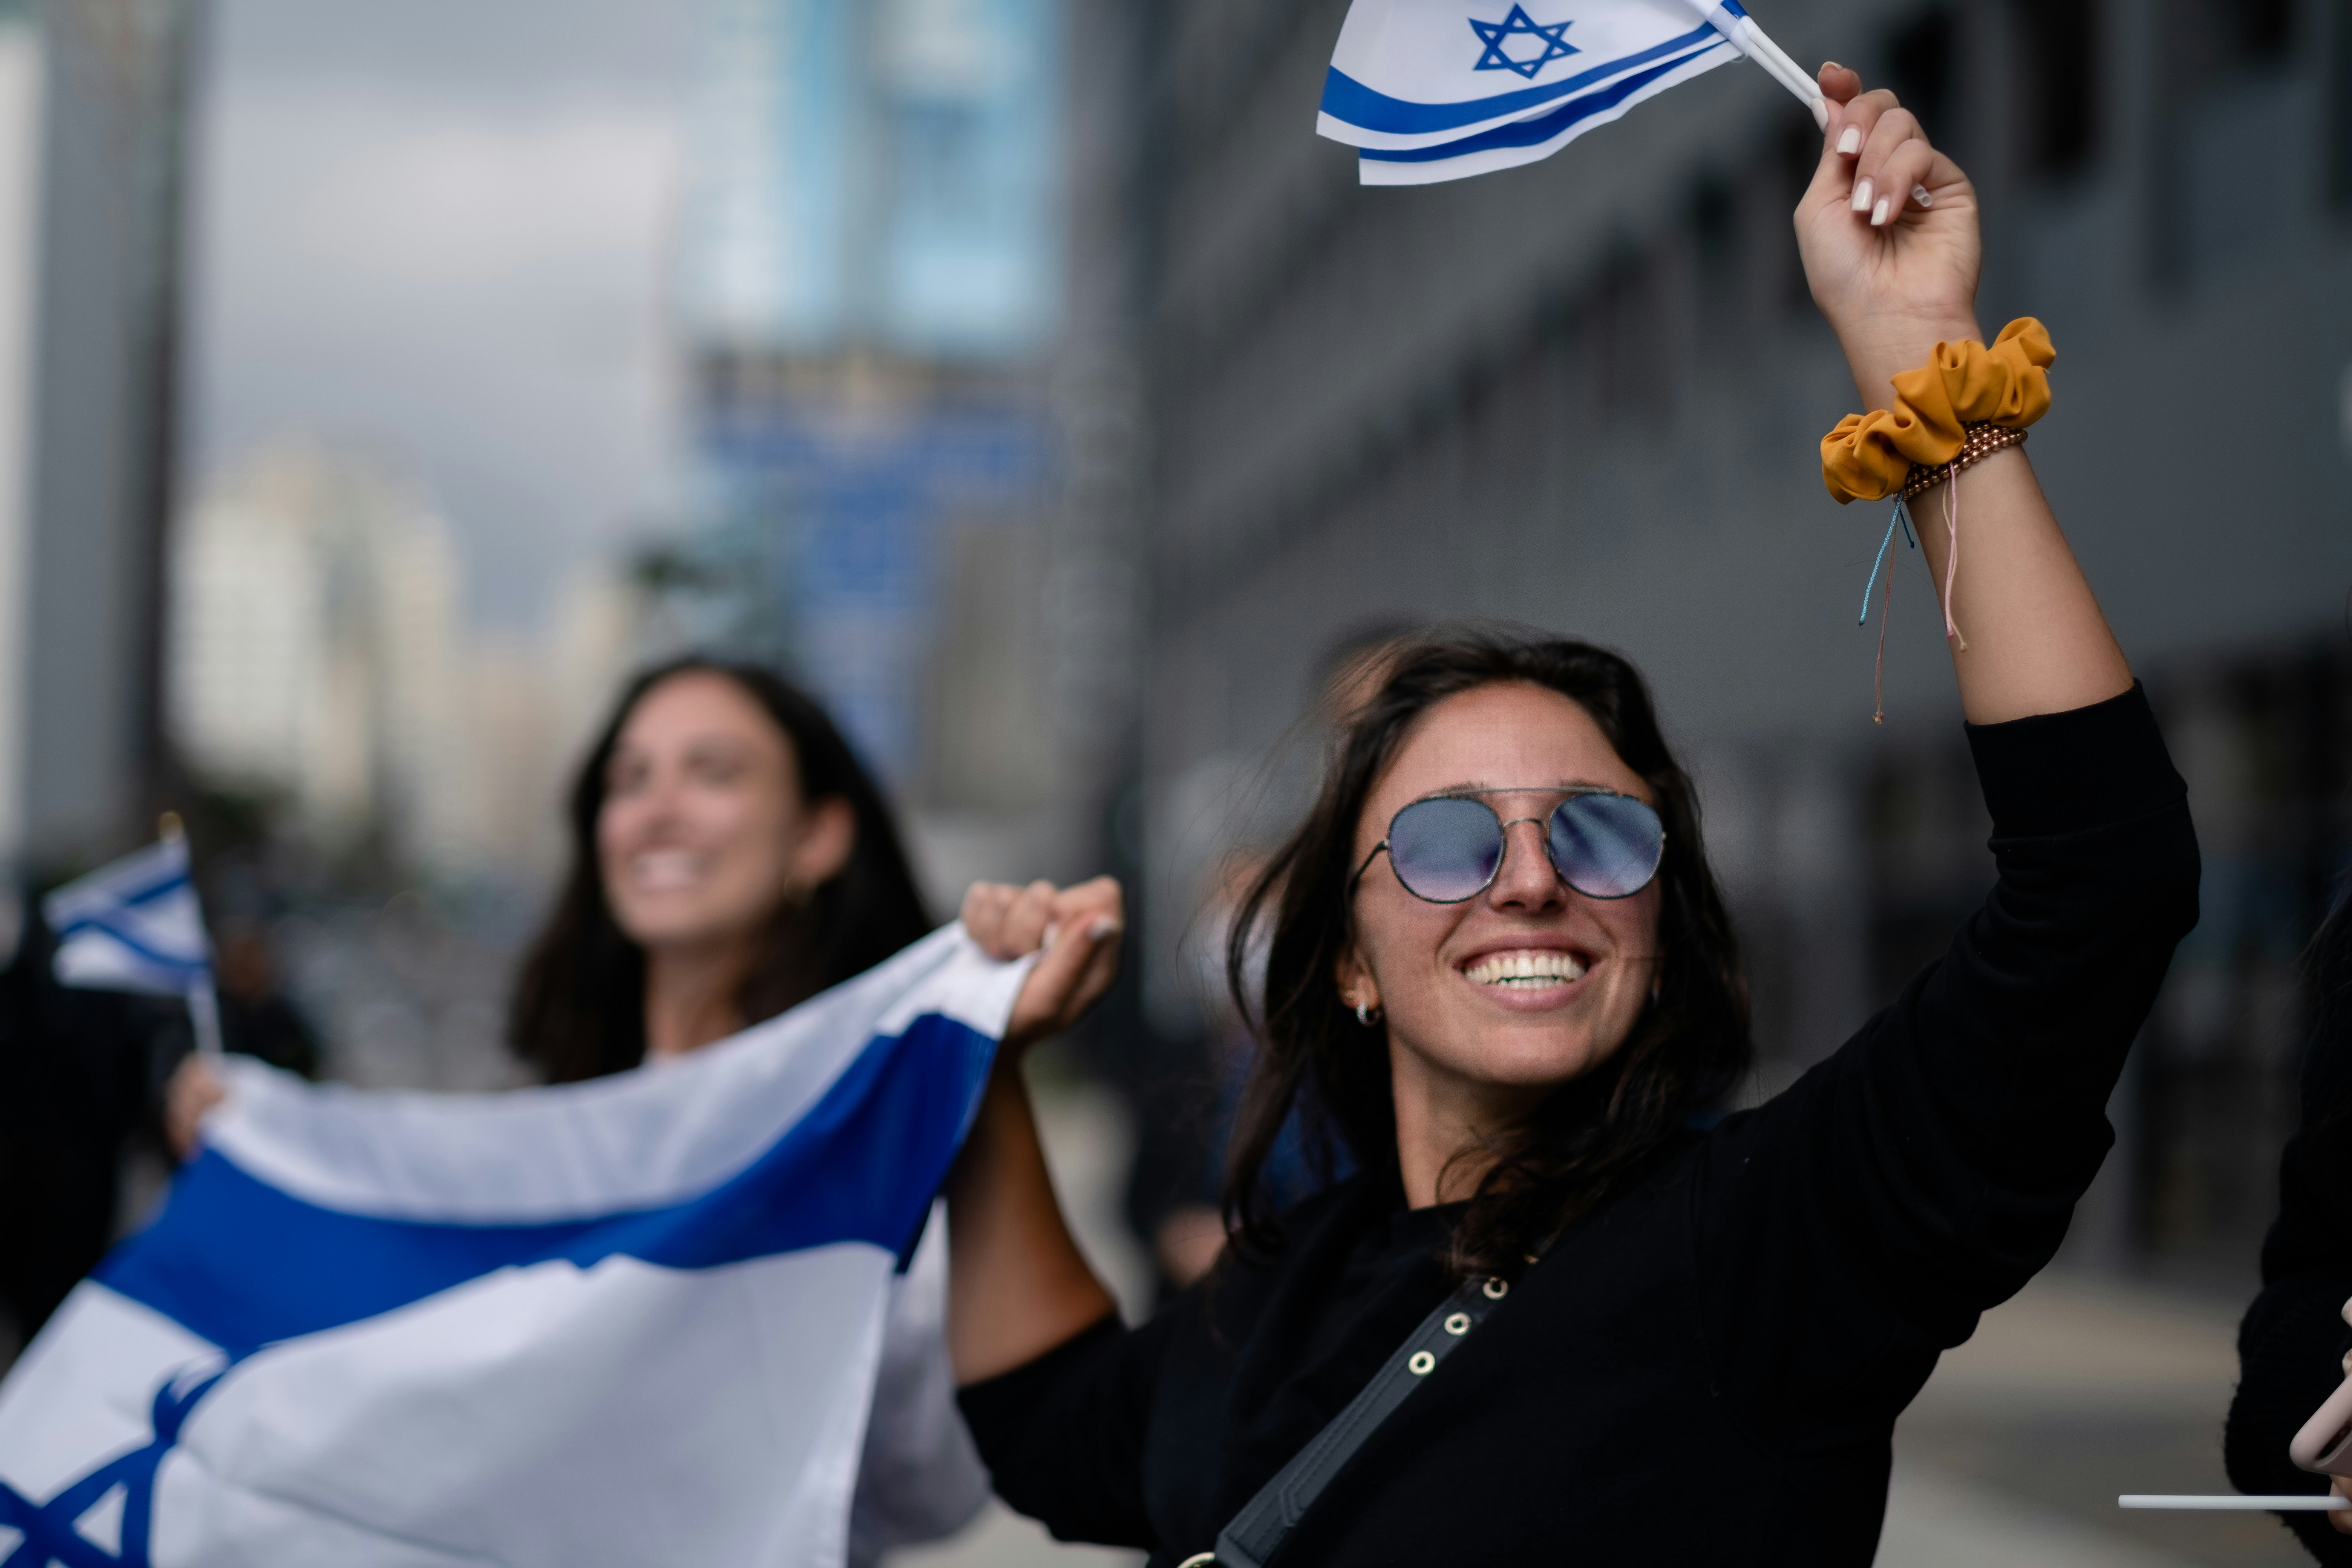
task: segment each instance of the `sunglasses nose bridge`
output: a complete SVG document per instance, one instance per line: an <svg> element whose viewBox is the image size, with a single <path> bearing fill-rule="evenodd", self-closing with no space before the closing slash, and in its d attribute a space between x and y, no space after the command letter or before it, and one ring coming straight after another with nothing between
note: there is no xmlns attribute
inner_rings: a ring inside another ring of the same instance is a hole
<svg viewBox="0 0 2352 1568"><path fill-rule="evenodd" d="M1499 820L1503 843L1501 858L1489 885L1489 891L1508 889L1513 880L1515 865L1528 864L1521 857L1531 852L1541 870L1541 878L1558 893L1566 888L1550 847L1549 816L1524 816ZM1514 853L1515 828L1527 824L1534 828L1532 847L1523 845Z"/></svg>

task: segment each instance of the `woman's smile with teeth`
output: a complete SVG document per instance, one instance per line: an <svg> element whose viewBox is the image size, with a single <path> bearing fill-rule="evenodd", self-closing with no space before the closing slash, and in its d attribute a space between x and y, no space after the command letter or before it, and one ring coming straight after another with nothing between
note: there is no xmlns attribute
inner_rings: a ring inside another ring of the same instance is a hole
<svg viewBox="0 0 2352 1568"><path fill-rule="evenodd" d="M1557 950L1530 950L1489 954L1465 966L1463 973L1474 984L1517 988L1530 988L1572 982L1584 976L1588 966L1573 953Z"/></svg>
<svg viewBox="0 0 2352 1568"><path fill-rule="evenodd" d="M647 891L665 891L697 886L705 876L709 856L683 849L656 849L639 853L627 863L631 879L637 887Z"/></svg>

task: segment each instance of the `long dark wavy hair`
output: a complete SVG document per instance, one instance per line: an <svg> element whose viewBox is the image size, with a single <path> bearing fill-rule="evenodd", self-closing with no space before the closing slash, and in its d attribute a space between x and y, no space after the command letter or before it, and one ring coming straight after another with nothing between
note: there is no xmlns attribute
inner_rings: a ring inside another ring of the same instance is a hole
<svg viewBox="0 0 2352 1568"><path fill-rule="evenodd" d="M1666 831L1658 938L1662 957L1657 993L1621 1047L1594 1069L1559 1087L1520 1125L1494 1133L1476 1152L1493 1159L1454 1227L1448 1264L1459 1273L1517 1274L1533 1246L1600 1202L1632 1171L1680 1135L1692 1115L1717 1107L1750 1064L1748 994L1733 928L1704 849L1695 788L1663 738L1644 679L1624 657L1586 642L1517 629L1469 627L1394 647L1379 690L1349 716L1334 737L1322 790L1307 816L1256 877L1231 929L1226 979L1259 1044L1237 1114L1223 1199L1227 1222L1242 1250L1262 1254L1281 1246L1281 1231L1261 1178L1288 1119L1298 1115L1311 1152L1328 1164L1340 1142L1365 1169L1395 1171L1395 1119L1384 1031L1362 1027L1339 994L1336 972L1355 934L1349 889L1358 826L1370 795L1422 716L1450 697L1495 684L1525 683L1561 693L1589 712L1619 755L1647 784ZM1250 982L1258 953L1265 960L1263 996Z"/></svg>
<svg viewBox="0 0 2352 1568"><path fill-rule="evenodd" d="M646 670L630 683L571 789L568 812L572 867L555 909L522 965L509 1017L509 1045L551 1082L577 1080L627 1069L645 1058L645 954L615 923L606 900L596 847L596 828L606 794L608 767L621 731L636 705L656 687L680 675L701 671L723 677L751 697L776 724L793 750L803 801L845 800L854 815L854 844L844 868L804 900L783 903L773 915L762 961L748 975L737 1002L747 1023L767 1018L874 965L925 934L930 927L889 811L877 787L817 701L763 667L690 655Z"/></svg>
<svg viewBox="0 0 2352 1568"><path fill-rule="evenodd" d="M2314 1022L2339 1034L2352 1036L2352 871L2340 872L2328 891L2328 906L2321 922L2303 957L2313 988Z"/></svg>

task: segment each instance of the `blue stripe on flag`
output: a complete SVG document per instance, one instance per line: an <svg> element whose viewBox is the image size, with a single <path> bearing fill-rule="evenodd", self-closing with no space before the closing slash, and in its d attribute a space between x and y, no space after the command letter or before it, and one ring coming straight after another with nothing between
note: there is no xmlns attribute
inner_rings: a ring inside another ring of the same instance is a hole
<svg viewBox="0 0 2352 1568"><path fill-rule="evenodd" d="M121 902L128 905L137 905L150 902L188 887L191 879L186 868L179 868L161 881L142 889L136 889L120 895Z"/></svg>
<svg viewBox="0 0 2352 1568"><path fill-rule="evenodd" d="M705 1268L845 1241L866 1241L897 1254L926 1216L992 1061L996 1041L964 1024L931 1014L917 1019L901 1037L874 1039L818 1101L751 1165L710 1191L675 1205L577 1221L507 1226L446 1224L352 1215L310 1204L254 1177L217 1152L205 1152L178 1175L164 1212L149 1229L119 1246L92 1277L231 1352L371 1318L503 1268L562 1258L583 1268L617 1254L678 1269Z"/></svg>
<svg viewBox="0 0 2352 1568"><path fill-rule="evenodd" d="M1471 124L1551 101L1618 73L1686 48L1702 40L1719 37L1712 26L1705 24L1679 37L1545 85L1471 100L1432 104L1402 100L1383 94L1333 68L1328 68L1320 110L1338 120L1364 130L1400 134L1429 133Z"/></svg>
<svg viewBox="0 0 2352 1568"><path fill-rule="evenodd" d="M1614 108L1648 84L1726 41L1707 28L1715 42L1619 81L1601 90L1568 102L1553 113L1528 120L1514 121L1471 137L1430 147L1409 149L1359 148L1361 159L1398 163L1436 162L1492 149L1533 146L1562 134L1578 121Z"/></svg>
<svg viewBox="0 0 2352 1568"><path fill-rule="evenodd" d="M49 900L69 910L79 905L95 904L103 908L134 906L150 903L191 887L191 876L184 863L163 867L160 880L140 885L134 881L127 887L67 888L51 894Z"/></svg>
<svg viewBox="0 0 2352 1568"><path fill-rule="evenodd" d="M131 933L100 917L90 917L72 922L55 934L59 947L70 940L93 931L100 933L121 944L137 957L156 966L192 976L204 973L209 966L204 958L190 958L160 951Z"/></svg>

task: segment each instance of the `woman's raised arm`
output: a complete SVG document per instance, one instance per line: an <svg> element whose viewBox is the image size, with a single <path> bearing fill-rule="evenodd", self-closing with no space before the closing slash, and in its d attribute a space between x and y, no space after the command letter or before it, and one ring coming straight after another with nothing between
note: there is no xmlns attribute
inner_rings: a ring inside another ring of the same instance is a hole
<svg viewBox="0 0 2352 1568"><path fill-rule="evenodd" d="M1863 93L1857 75L1838 66L1824 66L1819 79L1831 112L1820 164L1794 219L1812 296L1840 338L1865 411L1894 406L1893 377L1927 363L1938 342L1983 341L1974 310L1981 252L1976 195L1965 174L1930 144L1915 117L1885 90ZM2013 446L1979 462L1958 482L1960 561L1948 609L1965 642L1950 643L1966 716L1979 725L2082 708L2127 690L2133 678L2021 449ZM1928 492L1916 510L1920 541L1937 584L1944 584L1951 538L1945 485Z"/></svg>
<svg viewBox="0 0 2352 1568"><path fill-rule="evenodd" d="M961 915L966 930L991 954L1006 960L1045 949L1019 995L997 1064L973 1127L946 1186L950 1227L949 1345L957 1382L967 1385L1012 1370L1062 1344L1113 1310L1113 1300L1078 1251L1054 1194L1019 1065L1026 1047L1072 1026L1106 992L1117 970L1122 898L1117 881L1099 879L1061 891L1042 881L1024 889L979 883L969 891Z"/></svg>

